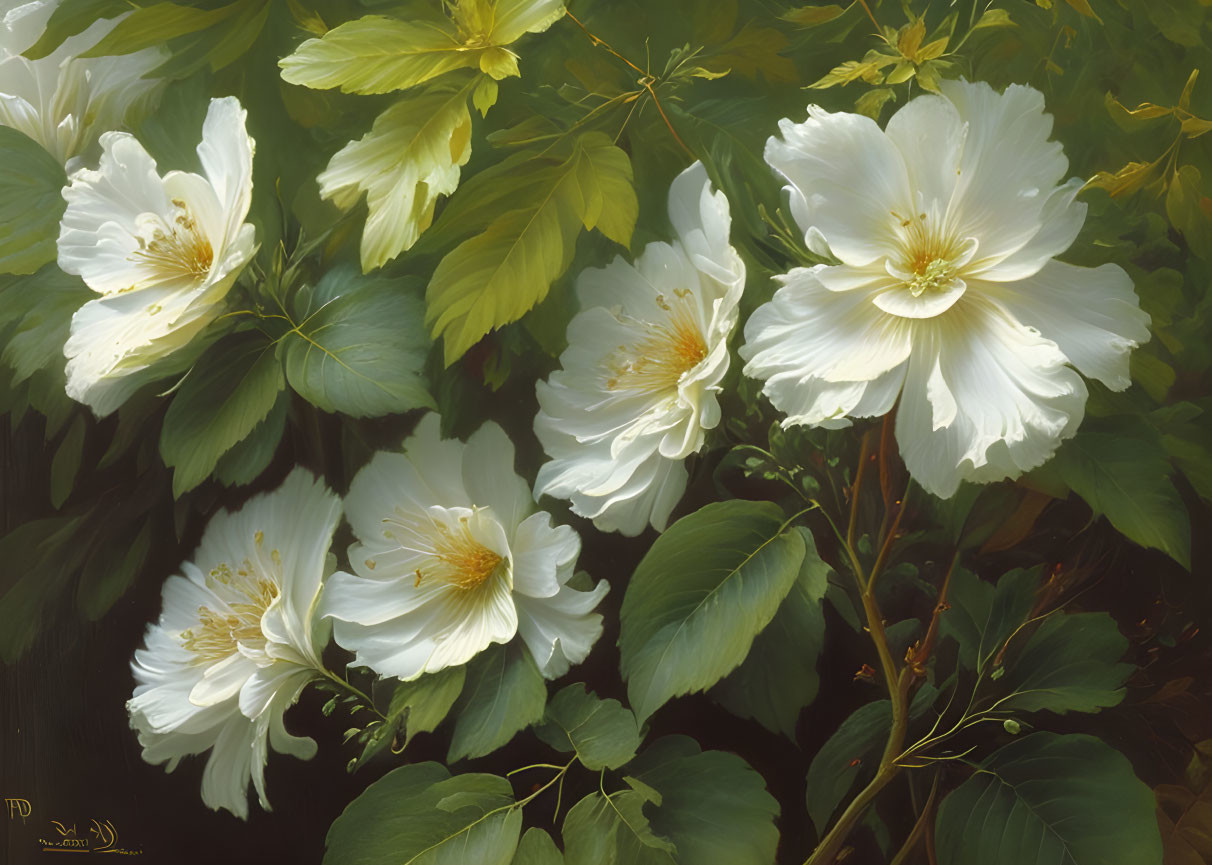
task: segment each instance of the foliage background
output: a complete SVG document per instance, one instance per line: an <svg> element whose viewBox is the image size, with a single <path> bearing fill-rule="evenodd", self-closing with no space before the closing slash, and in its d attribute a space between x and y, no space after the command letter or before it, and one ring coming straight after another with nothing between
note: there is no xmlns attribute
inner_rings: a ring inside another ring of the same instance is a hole
<svg viewBox="0 0 1212 865"><path fill-rule="evenodd" d="M1065 260L1090 265L1113 260L1131 272L1156 338L1133 357L1134 388L1119 396L1094 385L1082 435L1026 484L1000 484L982 493L967 523L964 565L991 580L1017 567L1041 567L1068 611L1107 611L1130 644L1124 660L1134 665L1122 704L1102 712L1031 716L1042 730L1094 734L1121 752L1162 803L1167 864L1212 861L1203 833L1212 833L1212 629L1208 629L1212 472L1209 256L1212 244L1209 147L1212 85L1193 74L1209 68L1209 7L1197 0L1033 0L869 3L889 38L876 37L863 5L806 5L770 0L577 1L569 6L589 30L654 77L646 82L567 19L519 43L522 77L501 80L497 105L474 119L462 190L439 206L434 227L383 273L415 301L479 203L475 178L518 149L517 142L561 130L604 131L629 155L639 210L630 250L665 235L664 201L670 179L695 156L703 159L733 204L733 238L750 268L743 315L770 295L768 276L804 259L760 150L780 117L802 118L806 102L886 116L941 76L1041 88L1075 176L1093 177L1087 226ZM313 762L271 759L267 772L274 813L254 812L247 825L204 809L196 798L202 761L187 761L171 776L143 763L125 721L129 657L160 608L160 580L193 550L210 513L276 485L295 463L323 473L339 492L374 448L396 446L413 422L404 381L388 381L385 402L368 410L333 405L290 373L253 424L196 427L240 393L145 395L101 422L63 396L59 347L81 290L12 233L0 245L0 261L17 274L0 283L3 383L0 573L1 792L77 822L104 815L155 861L319 861L331 820L372 781L399 764L389 753L348 775L344 709L323 715L324 695L309 691L288 722L322 744ZM379 11L407 18L415 7L367 0L238 0L216 24L180 34L152 31L153 45L171 36L170 82L159 111L135 131L166 167L189 167L206 97L235 92L246 106L257 149L254 213L262 248L247 302L269 306L266 286L289 288L339 266L355 281L365 204L344 217L318 197L314 178L338 149L364 134L393 97L310 90L281 82L277 62L320 27ZM854 676L873 654L839 602L826 603L819 695L797 721L794 743L698 694L673 700L652 718L648 741L672 732L741 756L760 773L781 807L779 862L801 863L818 838L805 810L804 781L814 756L854 710L882 697L881 685ZM524 317L454 351L439 340L426 365L429 386L450 432L464 436L489 417L503 424L519 446L518 471L531 478L542 457L533 438L534 381L554 368L569 315L572 278L623 250L599 231L579 231L560 253L548 296ZM697 464L677 517L723 497L782 499L783 478L817 477L841 515L859 453L859 435L779 435L754 386L734 375L721 436ZM881 600L889 619L925 623L949 559L957 510L920 498L907 511L900 566ZM626 701L616 645L625 584L653 540L605 537L568 513L583 539L582 566L614 586L603 604L606 632L588 662L569 675L602 696ZM853 835L855 862L885 862L911 829L928 786L890 788L870 824ZM199 442L160 437L175 410L180 430L201 429L201 440L251 438L239 460L219 454L191 471L166 466ZM457 769L496 773L550 758L551 750L526 731L501 750ZM408 760L445 759L446 728L410 744ZM983 728L954 743L986 754L1016 736ZM80 22L127 6L106 0L63 0ZM9 860L23 862L27 828L7 822ZM527 824L558 830L543 799L525 812ZM815 522L822 557L837 567L843 556ZM568 803L593 790L592 776L569 780ZM941 770L945 787L959 785L968 770L953 762ZM746 464L745 443L770 450L772 461ZM29 210L11 195L0 203L0 220ZM883 516L873 504L859 516L873 531Z"/></svg>

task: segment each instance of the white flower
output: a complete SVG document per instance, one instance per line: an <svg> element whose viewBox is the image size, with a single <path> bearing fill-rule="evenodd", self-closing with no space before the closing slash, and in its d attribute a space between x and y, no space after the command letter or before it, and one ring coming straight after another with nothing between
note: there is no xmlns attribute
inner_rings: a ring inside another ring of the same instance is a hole
<svg viewBox="0 0 1212 865"><path fill-rule="evenodd" d="M1117 390L1129 386L1128 353L1149 339L1147 315L1140 310L1129 276L1114 264L1088 269L1053 260L1075 240L1087 208L1073 200L1083 184L1079 178L1060 185L1068 166L1059 143L1049 141L1051 121L1038 90L1014 85L1000 95L984 83L946 82L941 96L918 96L894 115L883 132L870 118L811 107L805 123L780 122L783 139L769 139L766 160L787 179L792 211L813 251L834 256L841 264L791 270L771 302L758 309L746 325L745 373L765 380L765 393L791 424L844 425L844 418L883 415L899 401L895 432L908 470L925 489L944 498L953 494L961 480L988 482L1016 476L1047 461L1062 439L1073 435L1083 416L1087 387L1071 366Z"/></svg>
<svg viewBox="0 0 1212 865"><path fill-rule="evenodd" d="M59 0L35 0L18 5L0 1L0 125L12 127L34 139L70 170L96 142L99 133L123 126L132 110L146 106L160 82L142 77L164 61L166 55L160 48L150 48L119 56L81 59L77 57L109 33L121 18L96 21L81 33L68 37L55 51L35 61L19 56L39 40Z"/></svg>
<svg viewBox="0 0 1212 865"><path fill-rule="evenodd" d="M155 162L132 135L111 131L102 136L103 153L98 171L78 170L62 193L67 202L58 243L58 263L65 272L78 275L101 297L85 304L73 317L70 337L66 344L68 396L91 406L99 417L110 413L151 376L170 371L161 366L139 375L186 345L222 312L225 295L255 251L255 229L245 219L251 203L253 140L245 133L245 112L233 96L211 101L197 150L205 176L174 170L160 178ZM176 364L189 363L179 355Z"/></svg>
<svg viewBox="0 0 1212 865"><path fill-rule="evenodd" d="M502 428L487 422L465 443L440 439L438 415L425 415L401 453L380 452L356 475L344 505L358 541L348 552L356 575L339 572L330 577L322 612L333 619L335 642L357 654L356 662L381 674L407 680L466 662L493 643L506 643L519 632L542 674L552 679L584 659L602 631L601 616L591 612L609 587L603 580L590 592L568 586L581 545L577 534L568 526L552 526L549 513L534 512L527 485L513 470L514 448Z"/></svg>
<svg viewBox="0 0 1212 865"><path fill-rule="evenodd" d="M127 706L148 763L167 762L171 772L183 756L210 751L201 786L203 801L213 809L224 808L243 819L248 815L247 788L251 776L262 807L268 810L263 773L269 744L277 751L309 760L317 748L313 739L292 737L284 728L283 715L307 682L323 674L319 654L325 640L314 615L332 536L340 517L340 500L307 472L297 468L277 491L250 499L240 511L219 513L209 523L192 560L181 564L182 576L172 576L164 583L162 617L146 631L146 648L136 651L132 667L138 685Z"/></svg>
<svg viewBox="0 0 1212 865"><path fill-rule="evenodd" d="M704 166L696 162L674 181L669 192L669 213L677 238L672 244L650 243L632 266L618 257L607 268L585 271L576 282L582 309L567 326L568 347L561 357L562 369L536 387L541 409L535 420L535 431L551 459L538 472L534 493L571 499L573 512L593 519L598 529L636 536L649 523L661 531L686 487L688 474L683 461L702 447L706 431L720 423L717 393L730 361L726 344L738 318L737 305L744 286L746 268L729 242L730 218L728 201L721 191L713 193Z"/></svg>

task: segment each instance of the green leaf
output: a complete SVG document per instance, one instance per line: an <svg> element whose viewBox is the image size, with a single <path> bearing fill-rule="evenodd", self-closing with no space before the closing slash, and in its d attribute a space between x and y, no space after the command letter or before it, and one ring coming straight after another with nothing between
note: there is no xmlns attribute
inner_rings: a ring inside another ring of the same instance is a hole
<svg viewBox="0 0 1212 865"><path fill-rule="evenodd" d="M958 644L960 662L969 669L983 673L1001 652L1007 641L1026 620L1035 604L1035 594L1040 582L1039 569L1015 569L1002 576L995 587L963 568L957 568L953 574L948 593L949 610L940 618L941 634L955 639Z"/></svg>
<svg viewBox="0 0 1212 865"><path fill-rule="evenodd" d="M745 661L716 687L714 695L724 707L740 717L753 718L769 729L794 740L797 721L801 711L815 699L819 685L817 662L824 640L825 626L822 605L831 569L820 557L811 533L803 528L796 528L804 541L806 551L797 580L770 623L755 639Z"/></svg>
<svg viewBox="0 0 1212 865"><path fill-rule="evenodd" d="M440 261L426 290L427 318L435 338L443 336L448 367L488 332L519 318L545 297L552 283L570 266L580 229L595 229L622 245L628 245L638 211L629 157L601 132L587 132L575 139L565 160L524 175L525 185L514 191L506 212L496 215L482 232L460 243Z"/></svg>
<svg viewBox="0 0 1212 865"><path fill-rule="evenodd" d="M1190 521L1185 507L1170 479L1171 467L1157 435L1143 423L1121 417L1113 428L1103 431L1083 429L1076 437L1062 446L1055 457L1055 463L1062 479L1099 515L1105 515L1116 529L1138 544L1163 551L1186 568L1190 569Z"/></svg>
<svg viewBox="0 0 1212 865"><path fill-rule="evenodd" d="M169 40L208 28L226 19L250 1L239 0L234 3L211 10L206 10L164 2L136 9L119 22L113 29L90 49L82 53L80 57L99 57L132 53L150 47L162 45Z"/></svg>
<svg viewBox="0 0 1212 865"><path fill-rule="evenodd" d="M374 417L434 405L421 376L429 344L422 325L423 310L419 297L402 280L361 276L354 267L338 266L327 272L298 312L299 324L283 337L278 348L290 386L309 402L326 411L339 412L356 417Z"/></svg>
<svg viewBox="0 0 1212 865"><path fill-rule="evenodd" d="M279 61L282 77L287 82L317 89L339 88L346 93L376 94L409 88L456 69L478 67L484 49L469 49L462 45L454 28L430 21L409 22L371 14L331 29L322 37L305 41L290 55Z"/></svg>
<svg viewBox="0 0 1212 865"><path fill-rule="evenodd" d="M254 427L250 433L220 458L214 470L215 479L226 486L242 486L252 483L271 463L285 430L287 414L291 401L289 391L282 390L268 415Z"/></svg>
<svg viewBox="0 0 1212 865"><path fill-rule="evenodd" d="M628 698L642 722L672 697L709 688L743 662L757 634L770 623L798 576L805 553L805 540L797 530L786 531L783 510L771 503L736 500L710 504L677 522L658 538L638 566L627 587L620 615L620 669L628 685Z"/></svg>
<svg viewBox="0 0 1212 865"><path fill-rule="evenodd" d="M465 678L465 667L452 667L433 674L428 674L409 682L397 682L384 720L372 722L358 739L364 744L361 754L349 763L349 771L355 771L365 765L390 745L396 754L405 749L415 734L434 730L445 718L462 690ZM403 744L397 750L395 743L402 728L406 730Z"/></svg>
<svg viewBox="0 0 1212 865"><path fill-rule="evenodd" d="M536 734L555 749L562 751L575 751L579 761L589 770L616 769L634 757L642 741L634 715L614 699L603 700L587 692L584 684L578 683L566 687L553 697L546 709L546 723L536 729Z"/></svg>
<svg viewBox="0 0 1212 865"><path fill-rule="evenodd" d="M400 717L406 732L405 747L416 734L433 731L446 718L455 702L463 690L466 677L466 667L451 667L436 673L428 674L409 682L399 682L393 693L388 713L390 717Z"/></svg>
<svg viewBox="0 0 1212 865"><path fill-rule="evenodd" d="M694 740L684 736L669 736L656 741L628 766L638 780L660 794L660 803L650 816L651 829L657 836L669 839L677 847L676 861L685 865L772 865L779 837L774 822L779 813L778 803L766 790L763 778L742 759L734 754L718 751L702 751ZM619 863L635 861L621 857Z"/></svg>
<svg viewBox="0 0 1212 865"><path fill-rule="evenodd" d="M999 710L1039 711L1047 710L1063 714L1068 711L1091 712L1119 704L1124 696L1123 686L1136 667L1119 661L1128 650L1128 641L1120 632L1114 620L1106 612L1069 614L1055 613L1047 617L1029 637L1022 651L1008 661L1005 675L997 684L1010 695L997 703Z"/></svg>
<svg viewBox="0 0 1212 865"><path fill-rule="evenodd" d="M507 744L519 732L542 718L546 702L546 684L529 654L515 643L507 646L495 646L481 653L468 664L467 681L456 708L457 719L447 759L450 763L466 757L481 757Z"/></svg>
<svg viewBox="0 0 1212 865"><path fill-rule="evenodd" d="M674 846L670 841L654 834L643 808L649 800L642 792L627 790L611 794L591 793L570 809L562 827L566 865L675 865Z"/></svg>
<svg viewBox="0 0 1212 865"><path fill-rule="evenodd" d="M99 620L127 590L132 585L147 559L150 550L152 521L146 518L133 537L125 537L90 555L82 570L76 598L78 610L90 621Z"/></svg>
<svg viewBox="0 0 1212 865"><path fill-rule="evenodd" d="M991 754L970 778L943 800L936 822L935 842L940 865L1019 865L1048 862L1063 865L1103 865L1121 863L1136 865L1162 865L1162 849L1152 793L1135 775L1126 757L1089 735L1059 735L1041 731L1015 741Z"/></svg>
<svg viewBox="0 0 1212 865"><path fill-rule="evenodd" d="M861 706L844 720L816 754L809 767L806 780L806 800L808 813L819 834L823 833L831 817L848 793L861 779L865 780L874 775L892 726L892 709L890 700L880 700ZM920 687L910 707L910 720L918 718L930 708L938 691L927 683Z"/></svg>
<svg viewBox="0 0 1212 865"><path fill-rule="evenodd" d="M166 465L174 468L173 493L177 497L201 483L214 469L219 458L247 436L271 411L284 384L282 368L265 336L257 332L245 332L227 337L215 344L199 359L174 396L164 419L160 441L160 451Z"/></svg>
<svg viewBox="0 0 1212 865"><path fill-rule="evenodd" d="M81 464L86 430L86 422L83 415L77 415L74 422L60 443L51 464L50 489L50 498L52 507L58 510L71 494Z"/></svg>
<svg viewBox="0 0 1212 865"><path fill-rule="evenodd" d="M385 109L375 120L370 132L339 150L318 178L321 196L347 211L366 193L368 215L361 242L362 271L369 272L410 249L432 222L438 198L453 193L459 184L461 168L470 158L471 117L466 102L475 77L455 86L438 85L416 95L407 96Z"/></svg>
<svg viewBox="0 0 1212 865"><path fill-rule="evenodd" d="M350 803L332 825L327 835L324 865L464 865L511 865L521 829L521 808L514 808L513 790L506 779L486 774L451 775L446 768L436 763L428 762L399 767L381 778Z"/></svg>
<svg viewBox="0 0 1212 865"><path fill-rule="evenodd" d="M75 535L81 524L80 518L51 517L22 524L0 538L0 560L6 564L0 575L0 659L11 664L28 648L43 625L43 610L58 594L66 580L76 571L87 551L87 544Z"/></svg>
<svg viewBox="0 0 1212 865"><path fill-rule="evenodd" d="M6 126L0 126L0 163L6 168L0 175L0 273L30 274L57 258L58 225L66 206L60 192L67 182L63 167L42 147L24 134Z"/></svg>
<svg viewBox="0 0 1212 865"><path fill-rule="evenodd" d="M63 347L69 335L72 316L83 304L96 297L79 278L63 273L55 264L48 264L35 273L13 279L0 289L0 343L4 343L0 359L13 370L13 383L23 382L40 370L53 367L60 374L65 366Z"/></svg>
<svg viewBox="0 0 1212 865"><path fill-rule="evenodd" d="M542 829L534 827L527 830L523 836L514 857L512 865L565 865L564 856L556 846L550 835Z"/></svg>

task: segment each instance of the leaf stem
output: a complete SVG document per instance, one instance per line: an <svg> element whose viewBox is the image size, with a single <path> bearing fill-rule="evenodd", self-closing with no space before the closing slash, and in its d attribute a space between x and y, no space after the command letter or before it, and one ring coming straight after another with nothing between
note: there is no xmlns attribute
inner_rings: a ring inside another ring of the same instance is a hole
<svg viewBox="0 0 1212 865"><path fill-rule="evenodd" d="M388 720L386 715L381 712L370 697L361 690L342 677L326 669L319 670L325 678L340 689L356 699L377 715L382 720Z"/></svg>
<svg viewBox="0 0 1212 865"><path fill-rule="evenodd" d="M903 865L924 835L933 815L933 808L938 788L939 774L936 770L928 798L913 828L898 852L894 856L888 865Z"/></svg>

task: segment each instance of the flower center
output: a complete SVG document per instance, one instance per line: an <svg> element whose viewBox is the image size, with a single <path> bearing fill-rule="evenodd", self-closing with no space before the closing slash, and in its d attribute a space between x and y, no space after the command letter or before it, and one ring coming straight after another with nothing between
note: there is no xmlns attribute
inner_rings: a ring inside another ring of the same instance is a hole
<svg viewBox="0 0 1212 865"><path fill-rule="evenodd" d="M606 359L605 364L610 377L605 384L609 390L628 390L646 393L661 393L676 388L682 377L700 363L708 355L708 347L699 327L685 301L693 293L688 289L678 289L674 291L676 308L670 304L663 293L656 296L656 304L670 314L668 322L661 324L640 322L646 332L644 337L631 346L621 345Z"/></svg>
<svg viewBox="0 0 1212 865"><path fill-rule="evenodd" d="M417 517L397 509L395 517L383 521L403 531L384 530L384 536L399 543L401 549L425 556L422 564L415 568L415 587L435 581L466 591L477 588L491 577L505 559L480 542L471 531L471 517L459 516L453 528L445 521L428 516ZM378 563L373 559L367 559L365 565L373 570Z"/></svg>
<svg viewBox="0 0 1212 865"><path fill-rule="evenodd" d="M911 295L916 298L928 291L935 291L946 287L956 275L956 269L950 260L943 259L933 259L923 266L914 270L912 279L908 284L908 288Z"/></svg>
<svg viewBox="0 0 1212 865"><path fill-rule="evenodd" d="M195 662L204 663L223 660L236 651L239 644L259 649L264 647L266 640L261 627L261 620L265 612L279 594L279 582L275 575L263 575L246 557L241 566L235 570L226 562L220 563L209 572L205 582L215 592L221 591L220 585L245 600L228 604L227 611L217 612L205 606L198 607L198 625L181 633L182 646L196 655ZM271 561L278 570L281 566L281 558L278 549L271 551ZM263 534L259 531L253 536L258 547L263 541Z"/></svg>
<svg viewBox="0 0 1212 865"><path fill-rule="evenodd" d="M204 276L210 271L214 256L213 249L208 239L202 235L185 202L179 199L173 199L174 215L169 225L156 216L151 220L150 237L136 236L140 248L130 255L130 260L147 266L161 279L173 279L181 277L196 278Z"/></svg>

